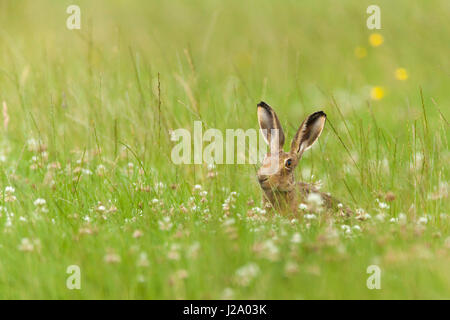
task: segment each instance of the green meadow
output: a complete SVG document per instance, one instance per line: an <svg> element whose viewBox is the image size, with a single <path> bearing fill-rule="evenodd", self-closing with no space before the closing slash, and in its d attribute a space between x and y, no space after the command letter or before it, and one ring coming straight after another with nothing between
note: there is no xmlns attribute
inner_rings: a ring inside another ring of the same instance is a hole
<svg viewBox="0 0 450 320"><path fill-rule="evenodd" d="M449 1L239 1L198 0L186 1L98 1L3 0L0 4L0 299L450 299L449 163L450 75ZM294 217L262 209L262 194L256 178L257 164L174 164L170 155L175 144L170 133L178 127L193 131L194 121L201 121L204 129L258 129L256 104L263 99L277 111L289 144L301 122L311 113L322 109L328 116L323 133L312 149L306 152L296 171L296 179L321 186L321 190L332 194L355 211L349 218L335 213L301 211ZM381 30L368 30L366 7L375 3L381 8ZM68 5L80 6L81 29L67 29Z"/></svg>

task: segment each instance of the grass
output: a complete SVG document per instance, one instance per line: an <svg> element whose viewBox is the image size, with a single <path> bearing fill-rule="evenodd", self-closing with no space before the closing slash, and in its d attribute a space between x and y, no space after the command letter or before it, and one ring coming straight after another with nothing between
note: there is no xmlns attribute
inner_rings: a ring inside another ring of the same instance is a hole
<svg viewBox="0 0 450 320"><path fill-rule="evenodd" d="M27 1L0 1L0 100L2 104L0 150L1 211L0 216L0 298L91 299L217 299L221 298L256 299L366 298L371 299L450 299L450 252L448 184L449 178L449 58L448 1L426 1L412 5L407 1L377 1L381 8L383 44L373 48L367 39L374 32L365 28L367 1L314 2L280 1L150 1L133 4L117 1L75 1L81 8L82 30L67 30L66 25L68 1ZM322 189L332 193L362 214L346 219L337 215L319 215L311 221L301 215L293 222L280 215L268 216L257 213L261 198L254 165L220 165L211 170L205 165L173 165L170 156L172 145L168 131L178 128L192 129L194 120L202 120L205 128L257 128L256 103L263 99L276 109L290 141L305 115L322 108L329 118L318 144L305 155L297 171L298 178L308 182L322 181ZM81 290L68 290L66 284L68 265L79 265L81 272ZM366 285L370 264L381 268L381 290L369 290ZM382 87L383 99L373 100L369 92L376 86ZM404 67L409 75L405 81L396 80L395 70ZM231 193L230 210L224 212L222 205ZM354 54L358 46L367 54L359 59ZM197 183L207 196L194 189ZM379 202L386 203L390 208L381 208Z"/></svg>

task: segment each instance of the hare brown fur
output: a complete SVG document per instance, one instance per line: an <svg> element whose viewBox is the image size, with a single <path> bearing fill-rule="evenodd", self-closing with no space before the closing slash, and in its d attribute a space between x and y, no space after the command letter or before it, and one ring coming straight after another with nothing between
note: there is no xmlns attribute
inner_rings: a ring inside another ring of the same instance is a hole
<svg viewBox="0 0 450 320"><path fill-rule="evenodd" d="M264 102L260 102L257 106L257 112L260 128L265 141L269 146L269 152L265 157L257 173L258 180L263 192L263 199L265 207L271 207L281 211L297 212L299 204L306 201L309 194L314 193L319 195L325 208L330 209L335 209L338 207L343 207L338 200L328 194L320 192L314 185L302 182L295 182L294 171L298 164L304 152L310 148L317 140L322 132L326 121L326 114L321 111L316 112L308 116L300 126L291 144L291 148L289 152L284 152L283 147L285 140L284 134L279 120L275 112L269 105ZM351 212L348 208L344 208L347 214Z"/></svg>

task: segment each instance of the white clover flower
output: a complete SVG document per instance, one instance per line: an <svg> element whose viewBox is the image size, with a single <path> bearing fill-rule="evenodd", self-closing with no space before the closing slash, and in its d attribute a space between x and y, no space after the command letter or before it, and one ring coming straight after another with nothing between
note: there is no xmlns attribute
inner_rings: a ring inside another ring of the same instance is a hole
<svg viewBox="0 0 450 320"><path fill-rule="evenodd" d="M379 206L381 209L389 209L390 207L387 203L381 202L380 201Z"/></svg>
<svg viewBox="0 0 450 320"><path fill-rule="evenodd" d="M258 265L254 263L250 263L246 265L245 265L235 271L235 278L237 283L242 286L248 286L255 277L260 273L260 269Z"/></svg>
<svg viewBox="0 0 450 320"><path fill-rule="evenodd" d="M299 204L299 209L302 210L307 210L308 206L306 204L302 203Z"/></svg>
<svg viewBox="0 0 450 320"><path fill-rule="evenodd" d="M278 258L279 250L278 248L273 241L274 240L268 239L270 240L266 240L263 244L263 249L264 249L262 253L265 258L269 260L276 261Z"/></svg>
<svg viewBox="0 0 450 320"><path fill-rule="evenodd" d="M121 261L121 256L113 252L109 252L111 253L107 253L104 257L104 261L107 263L113 264L114 263L120 263Z"/></svg>
<svg viewBox="0 0 450 320"><path fill-rule="evenodd" d="M5 202L13 202L17 200L16 196L14 194L15 190L14 187L10 186L6 186L5 189L4 196Z"/></svg>
<svg viewBox="0 0 450 320"><path fill-rule="evenodd" d="M35 151L38 147L39 144L37 140L33 138L31 138L27 140L28 150L31 151Z"/></svg>
<svg viewBox="0 0 450 320"><path fill-rule="evenodd" d="M162 190L166 188L166 186L163 182L159 182L155 184L155 190L157 191Z"/></svg>
<svg viewBox="0 0 450 320"><path fill-rule="evenodd" d="M46 200L41 198L39 198L34 201L34 205L38 207L41 207L46 205Z"/></svg>
<svg viewBox="0 0 450 320"><path fill-rule="evenodd" d="M380 202L379 199L376 199L376 201L378 204L381 210L382 209L389 209L390 207L387 203L383 202Z"/></svg>
<svg viewBox="0 0 450 320"><path fill-rule="evenodd" d="M158 221L158 223L160 230L167 231L171 229L173 225L169 216L167 216L162 219L163 220Z"/></svg>
<svg viewBox="0 0 450 320"><path fill-rule="evenodd" d="M143 232L140 230L138 229L134 231L132 235L132 237L137 239L138 238L139 238L143 236Z"/></svg>
<svg viewBox="0 0 450 320"><path fill-rule="evenodd" d="M340 209L343 208L343 204L342 203L338 203L337 207Z"/></svg>
<svg viewBox="0 0 450 320"><path fill-rule="evenodd" d="M18 247L19 250L22 251L26 252L30 252L34 250L34 246L30 239L26 238L22 238L21 241L20 245Z"/></svg>
<svg viewBox="0 0 450 320"><path fill-rule="evenodd" d="M292 261L288 261L285 266L284 271L286 274L287 275L291 275L297 273L299 268L298 269L298 264Z"/></svg>
<svg viewBox="0 0 450 320"><path fill-rule="evenodd" d="M200 184L196 184L195 186L194 184L194 190L198 190L196 191L202 190L202 186Z"/></svg>
<svg viewBox="0 0 450 320"><path fill-rule="evenodd" d="M355 225L352 227L354 230L361 231L361 229L359 225Z"/></svg>
<svg viewBox="0 0 450 320"><path fill-rule="evenodd" d="M205 197L207 196L208 192L206 191L201 191L199 194L200 196Z"/></svg>
<svg viewBox="0 0 450 320"><path fill-rule="evenodd" d="M11 186L7 186L6 188L5 186L5 193L6 193L10 194L15 192L15 188Z"/></svg>
<svg viewBox="0 0 450 320"><path fill-rule="evenodd" d="M375 218L380 222L384 222L385 220L385 215L382 213L380 213L376 215Z"/></svg>
<svg viewBox="0 0 450 320"><path fill-rule="evenodd" d="M91 170L87 169L84 169L83 167L82 172L83 174L88 175L92 175L93 174Z"/></svg>
<svg viewBox="0 0 450 320"><path fill-rule="evenodd" d="M153 199L152 200L153 205L154 204L158 204L159 203L159 199L155 198Z"/></svg>
<svg viewBox="0 0 450 320"><path fill-rule="evenodd" d="M309 194L308 195L307 200L308 204L312 205L313 206L320 207L323 205L323 201L322 197L319 193L315 193L313 192Z"/></svg>
<svg viewBox="0 0 450 320"><path fill-rule="evenodd" d="M308 220L312 220L317 219L317 216L314 214L306 214L305 213L304 218Z"/></svg>
<svg viewBox="0 0 450 320"><path fill-rule="evenodd" d="M234 204L236 200L235 198L238 194L234 191L230 193L229 197L225 199L223 204L222 205L223 210L226 211L230 210L230 208L235 208Z"/></svg>
<svg viewBox="0 0 450 320"><path fill-rule="evenodd" d="M423 216L424 217L420 217L418 220L418 223L421 224L423 224L424 225L428 223L428 221L427 217Z"/></svg>
<svg viewBox="0 0 450 320"><path fill-rule="evenodd" d="M262 209L258 207L254 207L251 209L253 213L264 214L266 213L266 210L264 209Z"/></svg>
<svg viewBox="0 0 450 320"><path fill-rule="evenodd" d="M398 218L394 218L394 217L389 220L391 223L398 223L399 219Z"/></svg>
<svg viewBox="0 0 450 320"><path fill-rule="evenodd" d="M96 174L100 176L104 175L106 171L106 167L102 164L99 164L96 169Z"/></svg>
<svg viewBox="0 0 450 320"><path fill-rule="evenodd" d="M297 244L302 242L302 238L300 234L301 233L296 232L298 233L296 233L292 236L291 243Z"/></svg>

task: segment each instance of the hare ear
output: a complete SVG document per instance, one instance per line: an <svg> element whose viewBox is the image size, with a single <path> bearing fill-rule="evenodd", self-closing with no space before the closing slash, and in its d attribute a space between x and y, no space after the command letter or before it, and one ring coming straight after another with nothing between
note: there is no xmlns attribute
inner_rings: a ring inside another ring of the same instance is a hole
<svg viewBox="0 0 450 320"><path fill-rule="evenodd" d="M269 105L262 101L257 105L257 114L261 132L263 136L265 141L270 147L270 152L277 152L282 150L285 141L285 137L279 120L275 112Z"/></svg>
<svg viewBox="0 0 450 320"><path fill-rule="evenodd" d="M295 153L299 157L308 149L315 143L322 132L325 124L326 118L326 114L321 111L312 114L303 121L298 130L292 142L291 147L291 152Z"/></svg>

